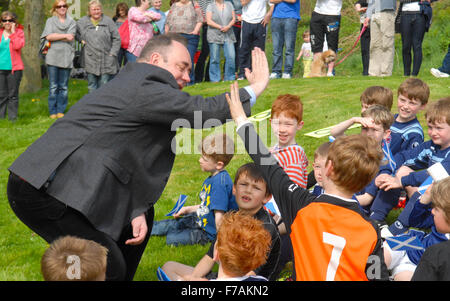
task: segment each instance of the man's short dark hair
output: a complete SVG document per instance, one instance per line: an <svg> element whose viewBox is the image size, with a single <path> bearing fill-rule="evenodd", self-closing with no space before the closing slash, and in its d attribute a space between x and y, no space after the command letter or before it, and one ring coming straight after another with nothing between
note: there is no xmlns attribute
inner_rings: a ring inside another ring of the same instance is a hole
<svg viewBox="0 0 450 301"><path fill-rule="evenodd" d="M175 33L168 33L161 35L155 36L148 41L142 50L140 55L137 61L145 61L149 59L152 53L156 52L161 54L165 62L167 62L167 58L168 48L170 48L173 42L174 41L178 42L187 47L187 39L179 34Z"/></svg>

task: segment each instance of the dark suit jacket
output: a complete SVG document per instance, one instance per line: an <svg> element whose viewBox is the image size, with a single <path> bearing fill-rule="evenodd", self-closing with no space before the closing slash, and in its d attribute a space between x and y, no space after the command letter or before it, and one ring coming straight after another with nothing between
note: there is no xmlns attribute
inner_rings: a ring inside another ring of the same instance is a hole
<svg viewBox="0 0 450 301"><path fill-rule="evenodd" d="M225 94L213 97L192 96L178 89L176 81L169 72L156 66L143 63L129 63L114 79L101 88L86 95L71 108L64 118L58 120L11 165L9 170L39 190L51 178L47 193L71 207L83 213L94 226L117 240L123 228L134 218L147 211L159 198L167 182L172 168L175 155L171 148L171 144L177 131L171 129L174 120L185 119L193 126L201 127L205 120L212 118L224 121L231 118ZM246 113L250 115L250 95L245 89L241 89L240 94ZM202 120L194 122L194 111L201 111Z"/></svg>

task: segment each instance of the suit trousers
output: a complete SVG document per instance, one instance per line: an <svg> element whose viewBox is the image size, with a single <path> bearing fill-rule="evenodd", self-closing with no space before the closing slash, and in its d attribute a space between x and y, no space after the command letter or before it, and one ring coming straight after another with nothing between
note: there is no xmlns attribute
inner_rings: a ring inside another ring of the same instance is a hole
<svg viewBox="0 0 450 301"><path fill-rule="evenodd" d="M132 280L148 241L153 223L154 210L153 207L147 211L146 216L147 224L149 229L144 242L137 246L125 245L125 241L133 237L131 223L124 228L118 241L114 241L110 236L94 228L92 224L78 211L64 204L46 193L44 187L38 190L20 178L11 173L7 185L7 193L10 205L14 212L21 221L50 244L57 238L68 235L95 241L108 249L106 280L113 281Z"/></svg>
<svg viewBox="0 0 450 301"><path fill-rule="evenodd" d="M394 26L395 20L395 11L383 11L378 13L374 13L372 16L370 26L370 34L371 38L370 45L370 51L369 74L371 76L391 76L392 74L395 49L394 40L395 30Z"/></svg>

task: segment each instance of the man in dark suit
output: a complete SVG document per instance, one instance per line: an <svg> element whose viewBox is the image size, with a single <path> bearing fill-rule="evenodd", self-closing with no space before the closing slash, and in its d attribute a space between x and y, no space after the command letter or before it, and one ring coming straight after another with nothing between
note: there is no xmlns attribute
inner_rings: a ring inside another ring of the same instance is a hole
<svg viewBox="0 0 450 301"><path fill-rule="evenodd" d="M175 155L171 145L176 133L171 127L179 119L188 120L193 127L213 118L223 122L231 117L224 94L213 97L192 96L180 90L189 82L191 62L184 38L174 33L155 37L148 42L137 62L127 64L115 78L101 88L90 93L77 102L63 118L58 120L11 165L7 191L11 207L20 220L49 243L61 236L70 235L93 240L109 248L106 280L132 280L150 235L154 212L153 206L159 198L169 178ZM247 70L249 85L239 91L246 113L250 114L251 105L267 86L269 73L265 53L255 48L253 71ZM194 116L201 116L202 120L194 120Z"/></svg>

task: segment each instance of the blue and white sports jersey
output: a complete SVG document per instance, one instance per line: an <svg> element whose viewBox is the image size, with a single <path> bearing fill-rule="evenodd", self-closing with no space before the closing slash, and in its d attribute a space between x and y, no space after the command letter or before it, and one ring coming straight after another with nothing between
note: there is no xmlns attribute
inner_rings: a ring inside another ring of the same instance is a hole
<svg viewBox="0 0 450 301"><path fill-rule="evenodd" d="M419 122L417 118L415 118L408 122L402 123L395 121L394 122L390 128L391 132L391 139L389 144L391 152L394 155L401 151L408 150L412 149L418 146L424 142L424 135L422 127ZM394 120L396 120L398 114L394 115Z"/></svg>

